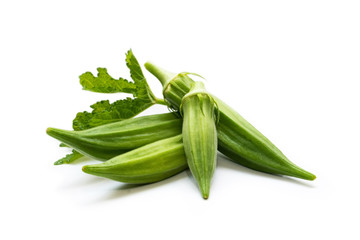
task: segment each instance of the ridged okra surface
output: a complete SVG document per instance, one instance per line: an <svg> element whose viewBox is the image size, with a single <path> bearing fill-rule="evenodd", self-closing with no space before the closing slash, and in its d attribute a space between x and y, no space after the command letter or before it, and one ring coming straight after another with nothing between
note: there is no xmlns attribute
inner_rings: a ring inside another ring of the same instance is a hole
<svg viewBox="0 0 360 240"><path fill-rule="evenodd" d="M219 99L213 96L219 108L219 122L217 126L218 136L218 150L235 162L247 167L255 170L273 174L286 175L308 180L314 180L317 176L299 167L293 163L273 144L262 134L239 114ZM189 90L194 81L185 73L175 74L167 71L149 62L145 64L146 69L156 76L163 85L163 94L166 100L171 103L174 109L179 109L181 104L181 100Z"/></svg>
<svg viewBox="0 0 360 240"><path fill-rule="evenodd" d="M78 131L72 131L53 128L47 128L47 134L49 135L81 153L92 158L100 160L107 160L121 154L145 145L156 141L181 134L182 124L182 119L172 113L167 113L163 114L158 114L134 118L107 124L89 129Z"/></svg>
<svg viewBox="0 0 360 240"><path fill-rule="evenodd" d="M184 148L189 168L197 183L204 199L209 198L211 181L216 167L217 151L217 135L216 126L215 103L211 96L206 91L202 82L195 82L189 92L189 93L184 96L182 100L181 110L183 118L183 127L182 129Z"/></svg>

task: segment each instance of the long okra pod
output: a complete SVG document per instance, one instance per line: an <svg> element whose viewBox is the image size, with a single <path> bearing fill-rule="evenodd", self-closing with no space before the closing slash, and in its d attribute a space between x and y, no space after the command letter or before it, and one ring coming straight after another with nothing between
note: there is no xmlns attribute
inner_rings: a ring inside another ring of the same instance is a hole
<svg viewBox="0 0 360 240"><path fill-rule="evenodd" d="M203 82L195 82L188 93L183 97L180 111L182 112L183 120L183 126L182 130L184 149L188 165L191 172L198 184L201 192L204 199L208 199L209 195L211 182L216 166L217 146L216 117L215 106L216 104L211 96L206 91Z"/></svg>
<svg viewBox="0 0 360 240"><path fill-rule="evenodd" d="M164 114L158 114L134 118L107 124L85 130L77 131L71 131L52 128L47 128L47 134L66 144L68 146L89 157L100 160L107 160L126 152L153 142L181 134L182 123L182 119L171 113L166 113Z"/></svg>
<svg viewBox="0 0 360 240"><path fill-rule="evenodd" d="M239 114L213 95L219 109L219 122L217 127L218 135L218 150L227 156L233 161L252 169L273 174L286 175L309 180L313 180L317 177L311 173L304 170L287 159L282 152L254 127L249 123ZM146 69L159 79L163 86L163 94L165 98L175 109L179 109L182 97L190 90L191 85L194 81L189 77L187 73L174 74L156 66L148 61L145 65Z"/></svg>
<svg viewBox="0 0 360 240"><path fill-rule="evenodd" d="M126 183L141 184L156 182L167 178L179 173L187 168L187 164L182 141L182 135L177 136L157 141L146 145L115 157L103 163L83 166L82 170L86 173Z"/></svg>

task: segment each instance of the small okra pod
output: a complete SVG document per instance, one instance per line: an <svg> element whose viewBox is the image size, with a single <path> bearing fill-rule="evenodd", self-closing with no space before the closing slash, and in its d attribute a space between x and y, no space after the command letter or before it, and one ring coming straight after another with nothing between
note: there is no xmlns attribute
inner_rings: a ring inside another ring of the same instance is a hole
<svg viewBox="0 0 360 240"><path fill-rule="evenodd" d="M157 141L120 155L100 164L86 165L81 169L86 173L122 182L136 184L143 184L155 182L165 179L181 172L188 168L183 147L182 135L177 136Z"/></svg>
<svg viewBox="0 0 360 240"><path fill-rule="evenodd" d="M47 128L47 134L79 152L85 155L98 160L107 160L116 156L134 149L159 140L175 136L181 134L182 119L177 116L173 113L165 113L139 117L103 125L85 130L73 131L51 128Z"/></svg>
<svg viewBox="0 0 360 240"><path fill-rule="evenodd" d="M217 119L216 112L216 104L211 96L206 91L203 83L198 81L193 84L189 92L183 97L180 109L183 117L183 126L182 130L184 149L189 168L197 183L204 199L208 199L209 195L211 182L216 166L217 150L217 138L216 123Z"/></svg>

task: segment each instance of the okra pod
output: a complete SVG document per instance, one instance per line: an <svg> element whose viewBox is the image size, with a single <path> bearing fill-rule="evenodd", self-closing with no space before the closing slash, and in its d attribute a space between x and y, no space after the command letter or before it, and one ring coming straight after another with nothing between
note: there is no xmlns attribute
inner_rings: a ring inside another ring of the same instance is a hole
<svg viewBox="0 0 360 240"><path fill-rule="evenodd" d="M182 135L160 140L146 145L133 150L115 157L103 163L83 166L82 170L86 173L122 182L136 184L143 184L155 182L165 179L183 171L188 167L187 164L182 141Z"/></svg>
<svg viewBox="0 0 360 240"><path fill-rule="evenodd" d="M173 113L166 113L164 114L158 114L134 118L107 124L85 130L73 131L51 128L47 128L47 134L55 138L70 147L85 155L98 160L107 160L116 156L134 149L159 140L175 136L181 134L182 124L182 119L177 116Z"/></svg>
<svg viewBox="0 0 360 240"><path fill-rule="evenodd" d="M285 175L313 181L317 176L309 172L304 170L293 163L273 144L262 134L239 114L219 99L213 96L219 109L219 122L217 126L218 138L218 150L235 162L252 169L272 174ZM163 86L163 94L166 100L171 104L174 109L179 109L183 97L190 89L191 85L194 81L189 77L187 73L174 74L156 66L148 61L145 65L147 70L157 77Z"/></svg>
<svg viewBox="0 0 360 240"><path fill-rule="evenodd" d="M211 96L206 91L203 82L195 82L188 93L182 98L181 109L180 108L183 118L183 126L182 130L184 149L189 168L197 183L204 199L207 199L209 196L211 181L216 167L217 147L216 117L215 106L216 104Z"/></svg>

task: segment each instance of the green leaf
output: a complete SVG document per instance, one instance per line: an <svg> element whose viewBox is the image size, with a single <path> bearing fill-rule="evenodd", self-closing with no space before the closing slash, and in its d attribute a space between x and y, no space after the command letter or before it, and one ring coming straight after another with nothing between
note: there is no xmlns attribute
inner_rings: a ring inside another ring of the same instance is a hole
<svg viewBox="0 0 360 240"><path fill-rule="evenodd" d="M136 92L133 97L137 97L141 99L147 99L152 101L156 101L156 99L149 87L138 62L130 49L126 55L126 62L127 66L130 70L131 78L133 79L136 86Z"/></svg>
<svg viewBox="0 0 360 240"><path fill-rule="evenodd" d="M90 106L93 110L90 112L85 111L78 113L73 121L73 130L83 130L109 123L131 118L148 108L157 103L166 105L166 102L162 99L157 99L154 95L149 87L139 64L131 49L126 53L126 64L130 71L130 75L133 81L129 81L121 77L117 79L114 78L109 75L106 68L97 68L97 76L94 76L90 71L80 75L80 83L85 90L102 93L129 93L133 95L133 98L125 98L111 103L107 100L100 101ZM82 157L82 154L72 149L72 153L59 160L54 163L55 165L68 164ZM66 147L66 144L61 144L60 147Z"/></svg>
<svg viewBox="0 0 360 240"><path fill-rule="evenodd" d="M112 78L108 73L106 68L97 68L98 73L96 78L91 72L87 72L81 75L80 76L80 83L83 87L83 90L94 91L92 92L109 93L118 93L116 92L130 93L132 94L136 92L136 86L134 83L130 82L127 80L122 78L116 79Z"/></svg>
<svg viewBox="0 0 360 240"><path fill-rule="evenodd" d="M139 98L131 99L133 98L127 98L125 99L116 101L110 104L108 100L98 102L92 105L93 111L91 113L86 111L78 113L73 121L73 128L75 131L88 129L94 127L113 122L131 118L154 104L155 103L147 101Z"/></svg>
<svg viewBox="0 0 360 240"><path fill-rule="evenodd" d="M110 103L108 100L104 100L91 105L92 111L90 112L85 111L78 113L73 121L73 130L83 130L102 125L108 123L131 118L148 108L157 103L164 104L166 103L162 100L156 98L150 89L144 76L140 66L131 49L126 53L126 64L130 71L130 75L133 81L133 83L123 78L115 79L110 76L105 68L98 68L98 73L96 78L92 73L87 72L80 76L80 83L83 87L83 89L95 92L108 93L129 93L133 95L133 98L127 98Z"/></svg>
<svg viewBox="0 0 360 240"><path fill-rule="evenodd" d="M58 165L67 164L71 163L80 158L84 156L83 155L75 150L74 151L73 149L71 154L68 154L64 157L60 159L55 162L54 161L54 165Z"/></svg>

